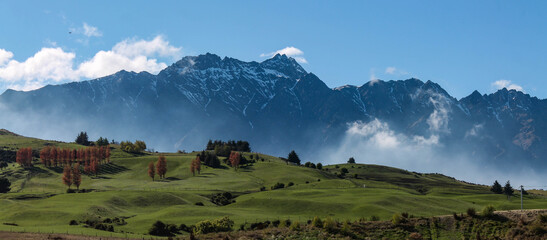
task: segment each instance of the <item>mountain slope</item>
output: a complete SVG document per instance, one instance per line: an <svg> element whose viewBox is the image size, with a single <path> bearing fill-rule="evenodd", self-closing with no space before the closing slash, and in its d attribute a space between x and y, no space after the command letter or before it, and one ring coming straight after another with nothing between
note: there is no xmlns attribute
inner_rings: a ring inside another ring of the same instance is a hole
<svg viewBox="0 0 547 240"><path fill-rule="evenodd" d="M46 138L59 138L71 141L78 131L87 130L93 137L104 136L118 140L124 138L145 140L152 146L161 150L188 149L201 149L208 138L248 139L256 150L277 154L284 154L294 148L308 157L319 148L338 144L347 133L348 124L369 122L377 119L389 125L391 131L433 144L448 152L468 152L482 162L510 166L516 161L547 170L546 162L541 160L547 156L547 127L547 102L517 91L504 89L489 95L474 92L469 96L459 100L452 97L435 82L413 79L394 81L373 81L360 86L344 86L332 89L312 73L306 72L295 60L284 55L277 55L263 62L245 62L208 53L204 55L185 57L155 75L144 72L138 73L122 71L112 75L93 80L46 87L29 92L7 91L0 96L0 109L5 112L0 118L0 126L28 135Z"/></svg>

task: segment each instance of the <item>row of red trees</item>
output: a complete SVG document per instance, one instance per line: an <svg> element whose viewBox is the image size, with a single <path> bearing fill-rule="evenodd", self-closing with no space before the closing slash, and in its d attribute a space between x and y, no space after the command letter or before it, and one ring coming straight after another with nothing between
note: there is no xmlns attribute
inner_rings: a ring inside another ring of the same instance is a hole
<svg viewBox="0 0 547 240"><path fill-rule="evenodd" d="M28 147L29 148L22 148L17 151L16 156L16 162L21 166L26 168L27 167L32 167L32 148Z"/></svg>
<svg viewBox="0 0 547 240"><path fill-rule="evenodd" d="M158 160L155 165L153 161L149 163L148 168L148 174L152 179L154 181L156 173L161 178L159 179L165 178L165 177L167 170L167 165L165 156L161 155L158 158Z"/></svg>
<svg viewBox="0 0 547 240"><path fill-rule="evenodd" d="M92 162L96 162L101 163L110 162L110 146L102 146L100 147L92 147L77 149L63 149L55 147L47 147L43 148L40 152L40 159L43 164L48 167L52 167L67 165L71 166L75 162L88 166L92 165Z"/></svg>

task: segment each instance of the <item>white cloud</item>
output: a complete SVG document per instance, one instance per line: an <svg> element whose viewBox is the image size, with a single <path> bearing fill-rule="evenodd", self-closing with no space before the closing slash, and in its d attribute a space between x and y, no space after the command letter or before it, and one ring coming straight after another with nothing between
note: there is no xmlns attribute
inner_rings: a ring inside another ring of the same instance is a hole
<svg viewBox="0 0 547 240"><path fill-rule="evenodd" d="M0 49L0 66L2 66L6 64L13 56L13 53L5 50L4 49Z"/></svg>
<svg viewBox="0 0 547 240"><path fill-rule="evenodd" d="M389 127L387 123L379 121L380 120L376 119L368 123L356 122L351 123L347 131L348 134L354 136L359 136L363 137L368 138L370 143L377 147L381 149L394 149L398 147L400 143L399 139L395 134Z"/></svg>
<svg viewBox="0 0 547 240"><path fill-rule="evenodd" d="M392 75L402 76L409 75L409 73L408 72L397 68L392 66L388 67L387 67L384 72L385 74Z"/></svg>
<svg viewBox="0 0 547 240"><path fill-rule="evenodd" d="M465 136L465 138L471 137L475 137L479 136L479 132L483 129L483 124L475 124L470 130L466 131Z"/></svg>
<svg viewBox="0 0 547 240"><path fill-rule="evenodd" d="M272 57L278 54L285 55L294 58L297 62L302 63L308 63L306 59L303 57L304 53L303 51L297 48L290 46L291 47L286 47L277 51L269 53L264 53L260 54L260 57Z"/></svg>
<svg viewBox="0 0 547 240"><path fill-rule="evenodd" d="M387 67L385 71L386 74L395 74L395 73L397 69L394 67Z"/></svg>
<svg viewBox="0 0 547 240"><path fill-rule="evenodd" d="M434 106L434 111L430 115L427 121L428 124L432 133L443 132L451 132L448 128L449 117L450 109L449 100L443 95L436 93L428 92L432 95L429 99L430 103Z"/></svg>
<svg viewBox="0 0 547 240"><path fill-rule="evenodd" d="M497 89L501 89L506 88L509 90L514 90L524 92L523 88L519 85L511 83L511 81L502 79L503 80L499 80L492 83L491 86L497 90Z"/></svg>
<svg viewBox="0 0 547 240"><path fill-rule="evenodd" d="M75 67L76 54L71 52L66 52L62 49L58 47L54 48L43 48L33 56L21 62L12 59L14 54L4 49L0 49L0 86L3 83L10 88L18 90L29 90L36 89L51 83L60 83L70 81L75 81L85 78L94 78L109 75L121 70L133 71L137 72L146 71L150 72L154 74L167 67L167 64L158 60L157 57L170 57L175 58L181 56L181 49L173 46L161 36L158 36L149 41L132 39L123 41L115 45L111 50L98 52L92 58L81 63Z"/></svg>
<svg viewBox="0 0 547 240"><path fill-rule="evenodd" d="M83 25L83 33L85 36L92 37L98 37L102 36L102 32L99 31L98 28L87 24L87 23L84 22Z"/></svg>
<svg viewBox="0 0 547 240"><path fill-rule="evenodd" d="M372 69L370 70L369 85L372 86L380 80L376 77L374 70L375 69Z"/></svg>

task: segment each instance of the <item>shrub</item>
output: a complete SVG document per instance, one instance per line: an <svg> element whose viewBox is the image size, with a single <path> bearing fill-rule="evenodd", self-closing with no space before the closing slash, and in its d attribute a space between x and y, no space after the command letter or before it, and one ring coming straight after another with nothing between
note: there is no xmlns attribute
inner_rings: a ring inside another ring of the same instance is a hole
<svg viewBox="0 0 547 240"><path fill-rule="evenodd" d="M378 221L381 219L377 216L373 215L370 217L370 221Z"/></svg>
<svg viewBox="0 0 547 240"><path fill-rule="evenodd" d="M179 229L176 225L172 224L170 224L167 226L167 230L171 233L179 233Z"/></svg>
<svg viewBox="0 0 547 240"><path fill-rule="evenodd" d="M78 222L75 220L71 220L69 223L69 225L78 225Z"/></svg>
<svg viewBox="0 0 547 240"><path fill-rule="evenodd" d="M287 186L288 187L293 186L295 184L293 182L289 182Z"/></svg>
<svg viewBox="0 0 547 240"><path fill-rule="evenodd" d="M172 235L167 228L167 225L160 221L156 221L153 225L148 231L150 235L159 236L170 236Z"/></svg>
<svg viewBox="0 0 547 240"><path fill-rule="evenodd" d="M192 230L191 225L190 227L184 224L180 224L179 226L179 230L182 231L190 233Z"/></svg>
<svg viewBox="0 0 547 240"><path fill-rule="evenodd" d="M395 226L396 225L400 224L403 220L402 216L400 214L396 213L392 216L392 222Z"/></svg>
<svg viewBox="0 0 547 240"><path fill-rule="evenodd" d="M468 208L467 211L466 210L468 216L472 217L476 217L476 212L475 208Z"/></svg>
<svg viewBox="0 0 547 240"><path fill-rule="evenodd" d="M285 228L290 226L291 224L291 220L289 219L285 220L283 220L279 223L278 227L281 228Z"/></svg>
<svg viewBox="0 0 547 240"><path fill-rule="evenodd" d="M351 227L349 222L347 221L346 220L343 224L341 231L345 234L347 234L351 233Z"/></svg>
<svg viewBox="0 0 547 240"><path fill-rule="evenodd" d="M195 205L198 206L203 206L205 205L201 202L196 202Z"/></svg>
<svg viewBox="0 0 547 240"><path fill-rule="evenodd" d="M203 220L205 221L198 222L194 228L194 233L197 234L203 234L215 232L223 232L230 231L235 223L227 217L225 217L220 219L216 219L212 221L208 220Z"/></svg>
<svg viewBox="0 0 547 240"><path fill-rule="evenodd" d="M401 215L402 217L407 219L408 217L409 219L409 214L406 212L405 212L401 213Z"/></svg>
<svg viewBox="0 0 547 240"><path fill-rule="evenodd" d="M322 228L323 227L323 223L322 221L319 217L315 216L312 221L311 225L314 227L318 228Z"/></svg>
<svg viewBox="0 0 547 240"><path fill-rule="evenodd" d="M337 225L336 221L329 217L327 217L324 222L323 225L323 229L328 232L330 233L334 233L336 231Z"/></svg>
<svg viewBox="0 0 547 240"><path fill-rule="evenodd" d="M297 221L293 222L290 226L289 229L293 231L300 231L301 229L300 223Z"/></svg>
<svg viewBox="0 0 547 240"><path fill-rule="evenodd" d="M224 206L234 202L236 202L232 200L233 198L232 194L228 192L223 192L225 193L220 193L216 194L211 197L211 202L215 204L220 206Z"/></svg>
<svg viewBox="0 0 547 240"><path fill-rule="evenodd" d="M280 220L275 220L271 222L271 226L276 227L278 227L280 224Z"/></svg>
<svg viewBox="0 0 547 240"><path fill-rule="evenodd" d="M492 217L494 214L495 208L493 206L489 205L490 206L487 206L482 210L481 215L484 217Z"/></svg>
<svg viewBox="0 0 547 240"><path fill-rule="evenodd" d="M266 189L265 185L264 187L263 185L260 189L260 191L265 191Z"/></svg>
<svg viewBox="0 0 547 240"><path fill-rule="evenodd" d="M316 166L317 169L322 170L323 165L321 163L317 163Z"/></svg>
<svg viewBox="0 0 547 240"><path fill-rule="evenodd" d="M282 183L278 183L280 182L277 183L273 186L271 188L272 190L284 188L286 186Z"/></svg>

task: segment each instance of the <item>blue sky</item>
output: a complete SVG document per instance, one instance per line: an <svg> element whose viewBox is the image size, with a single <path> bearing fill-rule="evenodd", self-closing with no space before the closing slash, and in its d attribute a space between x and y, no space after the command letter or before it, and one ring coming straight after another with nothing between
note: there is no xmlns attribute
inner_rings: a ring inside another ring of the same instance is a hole
<svg viewBox="0 0 547 240"><path fill-rule="evenodd" d="M28 90L51 84L95 78L122 69L156 71L186 55L195 55L209 52L246 61L264 61L271 53L290 47L284 51L300 59L305 69L316 74L331 88L347 84L361 85L374 78L385 80L415 77L440 83L450 94L458 98L468 95L475 89L483 93L490 93L502 86L518 89L541 98L547 98L545 83L547 79L547 2L539 1L289 1L13 1L3 3L0 9L0 93L9 88Z"/></svg>

